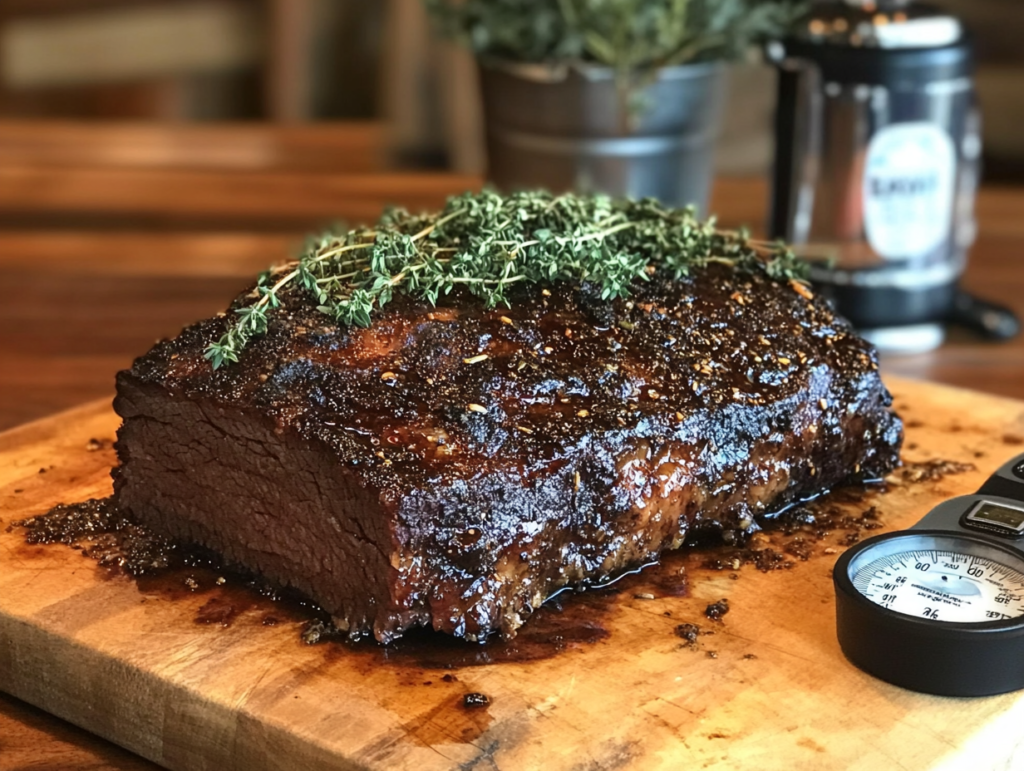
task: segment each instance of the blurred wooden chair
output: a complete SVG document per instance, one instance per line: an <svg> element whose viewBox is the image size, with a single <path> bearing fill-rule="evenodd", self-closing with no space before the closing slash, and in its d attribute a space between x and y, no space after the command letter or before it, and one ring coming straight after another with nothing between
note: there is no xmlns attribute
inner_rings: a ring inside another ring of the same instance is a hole
<svg viewBox="0 0 1024 771"><path fill-rule="evenodd" d="M385 5L364 0L0 0L0 116L13 117L160 120L237 120L266 119L278 122L363 118L375 115L382 41L379 33Z"/></svg>
<svg viewBox="0 0 1024 771"><path fill-rule="evenodd" d="M268 9L261 0L4 0L0 4L0 115L47 118L134 119L220 119L258 117L262 97L261 81L272 78L275 45L268 33Z"/></svg>
<svg viewBox="0 0 1024 771"><path fill-rule="evenodd" d="M304 231L335 219L373 221L388 202L421 209L439 205L446 195L477 184L476 179L400 174L393 170L394 133L381 122L340 120L310 123L313 114L372 114L363 102L327 107L330 78L344 76L349 102L377 93L376 72L359 62L377 56L371 50L350 52L351 35L372 30L382 8L356 0L0 0L0 114L22 117L0 118L0 229L144 229ZM259 76L267 123L228 122L195 106L227 91L206 88L241 73ZM78 86L104 97L96 103L61 112L63 100ZM51 116L80 114L100 121L59 120ZM215 122L187 122L196 117L213 118ZM116 123L103 115L134 119Z"/></svg>

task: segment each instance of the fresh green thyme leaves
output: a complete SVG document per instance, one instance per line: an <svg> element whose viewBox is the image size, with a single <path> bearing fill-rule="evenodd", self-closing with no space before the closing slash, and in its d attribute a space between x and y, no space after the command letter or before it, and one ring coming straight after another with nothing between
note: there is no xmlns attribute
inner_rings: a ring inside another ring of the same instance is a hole
<svg viewBox="0 0 1024 771"><path fill-rule="evenodd" d="M423 0L442 34L463 42L476 54L523 62L582 61L608 65L622 71L742 56L754 41L783 34L808 4L805 0Z"/></svg>
<svg viewBox="0 0 1024 771"><path fill-rule="evenodd" d="M782 245L751 240L746 232L718 231L713 219L702 223L691 209L670 209L653 199L617 200L605 196L524 192L504 195L488 190L451 197L440 213L413 215L403 209L387 210L375 227L328 233L310 241L299 260L260 275L250 303L236 308L228 331L204 353L215 369L237 360L248 341L267 332L270 311L280 306L283 292L304 292L317 302L318 310L343 325L370 326L373 314L400 292L433 304L457 287L463 287L490 308L510 305L509 290L519 284L545 285L560 282L588 282L599 287L603 300L628 296L632 285L662 270L679 280L693 269L719 262L747 271L761 270L777 281L804 279L807 267Z"/></svg>

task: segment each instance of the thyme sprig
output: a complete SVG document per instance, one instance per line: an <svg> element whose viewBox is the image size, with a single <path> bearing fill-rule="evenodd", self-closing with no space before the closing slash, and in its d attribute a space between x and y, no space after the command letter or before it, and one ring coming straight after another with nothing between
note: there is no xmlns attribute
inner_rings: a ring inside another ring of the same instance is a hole
<svg viewBox="0 0 1024 771"><path fill-rule="evenodd" d="M239 306L226 333L204 353L216 369L228 362L235 362L250 340L267 332L271 312L280 306L283 293L303 291L317 301L318 310L342 325L370 326L372 315L400 292L433 304L459 286L483 301L485 307L510 306L509 290L517 285L585 281L597 286L604 300L628 296L633 285L663 269L678 280L697 267L719 262L745 270L762 270L776 280L804 279L806 266L781 244L752 240L745 231L718 231L714 219L701 222L691 209L670 209L653 199L615 200L606 196L524 192L505 195L488 190L451 197L440 213L415 215L399 208L388 210L374 227L332 232L311 240L298 260L260 275L249 303Z"/></svg>
<svg viewBox="0 0 1024 771"><path fill-rule="evenodd" d="M809 4L806 0L423 0L441 33L462 42L476 54L523 62L582 61L612 66L621 72L699 61L740 58L754 42L783 34Z"/></svg>

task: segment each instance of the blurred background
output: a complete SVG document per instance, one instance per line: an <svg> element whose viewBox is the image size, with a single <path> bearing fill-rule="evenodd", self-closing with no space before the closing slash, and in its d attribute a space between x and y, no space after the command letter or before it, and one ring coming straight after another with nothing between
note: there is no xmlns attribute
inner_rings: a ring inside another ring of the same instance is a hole
<svg viewBox="0 0 1024 771"><path fill-rule="evenodd" d="M421 0L0 0L0 119L39 119L188 122L249 121L281 125L333 121L373 121L379 134L377 162L393 167L448 169L467 174L482 174L484 161L475 69L469 53L432 37ZM943 0L938 4L960 16L977 35L979 67L977 83L984 114L985 179L1024 180L1024 45L1024 8L1019 0ZM760 64L734 65L731 93L717 156L721 173L740 175L764 173L770 164L774 72Z"/></svg>

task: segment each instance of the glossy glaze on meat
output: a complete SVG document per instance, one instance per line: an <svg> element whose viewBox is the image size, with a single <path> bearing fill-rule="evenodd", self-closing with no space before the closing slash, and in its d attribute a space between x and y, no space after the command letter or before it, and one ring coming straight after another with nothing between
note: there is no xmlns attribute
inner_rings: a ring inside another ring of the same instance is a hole
<svg viewBox="0 0 1024 771"><path fill-rule="evenodd" d="M371 633L384 642L419 624L471 639L513 632L545 598L563 586L595 583L680 545L696 530L734 538L768 512L846 480L882 476L896 464L903 429L878 374L875 352L822 302L797 286L715 264L680 282L658 277L638 287L631 301L602 302L587 285L520 290L509 309L486 310L473 298L454 295L435 308L399 297L378 314L370 328L339 328L299 294L290 295L265 336L252 341L238 363L213 371L202 352L225 331L226 315L203 321L157 346L118 377L117 411L123 416L115 485L119 504L160 533L213 548L231 561L310 595L354 635Z"/></svg>

